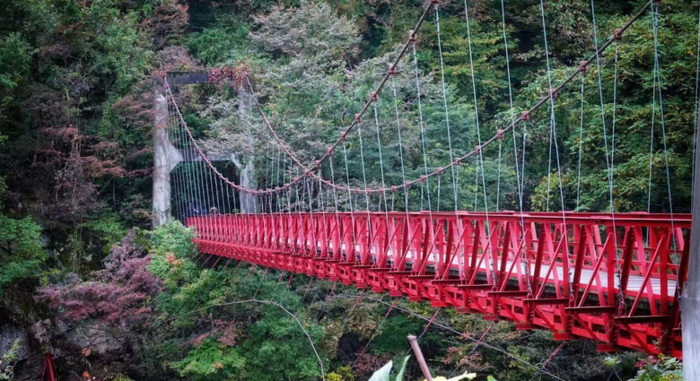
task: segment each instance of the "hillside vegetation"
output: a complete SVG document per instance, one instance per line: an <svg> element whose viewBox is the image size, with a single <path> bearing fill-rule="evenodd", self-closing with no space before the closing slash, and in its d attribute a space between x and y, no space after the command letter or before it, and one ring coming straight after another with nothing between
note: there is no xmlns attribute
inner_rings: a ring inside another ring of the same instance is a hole
<svg viewBox="0 0 700 381"><path fill-rule="evenodd" d="M41 373L45 352L53 352L60 379L111 380L365 380L390 360L399 365L409 349L407 334L421 334L436 310L428 304L390 298L323 281L198 254L190 240L193 233L177 221L157 228L151 226L153 83L167 72L230 68L245 72L259 101L295 154L308 164L322 155L343 126L348 126L398 52L423 9L424 2L408 0L215 0L4 0L0 6L0 357L0 380L35 380ZM549 111L541 108L516 134L516 148L510 136L484 156L483 175L467 164L430 187L415 188L390 200L394 210L459 210L610 211L608 160L614 146L614 211L690 212L697 88L698 4L687 0L669 0L659 3L657 51L651 14L645 14L600 57L601 68L590 66L583 82L574 82L558 96L554 114L557 126L556 162L553 155ZM397 184L449 163L452 151L465 154L547 94L547 56L553 83L559 83L595 50L590 3L577 0L544 0L548 45L545 51L539 1L506 0L504 30L500 0L470 0L470 34L466 28L463 1L440 3L440 47L432 12L418 35L416 61L421 83L421 115L417 107L413 56L409 54L393 83L379 96L377 124L382 126L381 158L373 130L360 146L356 135L347 140L342 176L354 186ZM434 374L457 375L467 371L499 380L675 380L680 379L680 364L671 358L647 359L640 353L599 354L593 342L556 343L548 331L516 331L510 322L487 323L480 317L441 309L420 342ZM261 186L276 185L268 170L280 154L257 115L240 113L241 91L234 83L178 87L176 94L188 126L207 151L231 154L256 168L254 178ZM597 1L595 12L600 42L643 7L645 1ZM241 164L217 163L233 182L240 182ZM338 209L365 208L364 202L340 195ZM409 360L405 379L420 379L417 362ZM445 135L443 95L449 106L451 140ZM525 143L526 165L516 170L514 159ZM382 207L379 197L366 205L374 211ZM395 109L393 93L408 106ZM399 141L396 122L405 127ZM504 41L510 52L507 71ZM298 175L291 169L282 178Z"/></svg>

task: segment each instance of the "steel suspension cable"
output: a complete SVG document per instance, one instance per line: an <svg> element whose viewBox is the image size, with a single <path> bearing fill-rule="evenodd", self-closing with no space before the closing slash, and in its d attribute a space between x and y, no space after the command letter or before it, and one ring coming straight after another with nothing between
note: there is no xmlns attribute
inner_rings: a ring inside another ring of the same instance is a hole
<svg viewBox="0 0 700 381"><path fill-rule="evenodd" d="M577 179L576 202L576 211L580 211L580 193L581 177L582 159L583 137L584 115L585 91L585 75L581 74L580 97L580 117L579 134L578 157Z"/></svg>
<svg viewBox="0 0 700 381"><path fill-rule="evenodd" d="M187 199L191 200L192 199L189 193L189 184L186 175L186 163L184 156L182 161L178 164L179 170L180 191L184 199L182 200L181 217L181 224L186 224L188 209L188 204ZM172 120L171 128L173 129L173 144L183 148L180 152L184 151L184 146L182 146L182 142L183 142L181 134L182 132L179 124L179 120L177 120L171 115L170 102L168 102L169 110L169 116Z"/></svg>
<svg viewBox="0 0 700 381"><path fill-rule="evenodd" d="M439 18L439 7L436 3L435 8L435 20L437 35L438 49L440 60L441 80L444 110L445 114L445 123L447 134L450 163L454 163L454 156L452 147L450 127L449 114L447 99L447 94L445 78L444 60L443 56L440 27ZM454 193L454 208L456 212L458 209L458 201L457 180L454 166L450 164L450 168L452 177L452 182Z"/></svg>
<svg viewBox="0 0 700 381"><path fill-rule="evenodd" d="M407 180L406 175L404 159L403 148L403 144L401 130L401 125L398 107L398 100L395 80L393 76L391 80L391 85L393 97L394 102L393 103L395 113L397 132L398 143L400 163L402 179L404 184L405 184ZM409 208L408 197L408 187L403 187L404 195L405 209L408 217Z"/></svg>
<svg viewBox="0 0 700 381"><path fill-rule="evenodd" d="M177 181L179 182L178 191L181 198L180 203L180 214L181 222L185 225L187 206L185 200L187 197L187 183L185 178L184 167L184 162L182 161L176 165L177 170ZM179 128L179 124L175 118L173 118L169 108L169 119L173 120L171 127L174 131L172 137L173 146L177 147L180 146L181 134L181 128ZM170 105L169 101L167 105Z"/></svg>
<svg viewBox="0 0 700 381"><path fill-rule="evenodd" d="M306 235L303 230L302 206L302 202L299 195L299 187L302 186L298 183L294 187L295 197L295 208L297 213L298 223L298 227L297 236L295 237L295 241L297 245L301 244L301 250L304 254L307 250L306 241ZM295 174L296 178L299 178L299 168L295 166ZM301 235L301 243L299 241ZM303 184L303 177L302 182Z"/></svg>
<svg viewBox="0 0 700 381"><path fill-rule="evenodd" d="M615 138L616 134L617 112L618 83L618 70L619 46L617 42L615 43L614 60L614 68L613 91L612 119L611 124L611 140L610 181L612 189L611 191L614 193L614 172L615 156L616 140ZM611 211L613 220L614 223L614 209Z"/></svg>
<svg viewBox="0 0 700 381"><path fill-rule="evenodd" d="M171 210L177 214L181 214L179 203L181 196L179 187L180 183L177 174L172 165L170 155L167 155L167 166L170 173L171 193ZM173 125L173 118L170 117L171 113L170 107L170 103L168 101L167 106L168 106L167 113L167 132L168 144L172 144L174 147L175 133L175 129Z"/></svg>
<svg viewBox="0 0 700 381"><path fill-rule="evenodd" d="M398 100L395 79L392 75L391 84L396 122L398 142L402 179L404 184L407 184L404 161L402 136L401 133L401 126L398 108ZM411 220L409 216L408 190L408 186L403 187L406 221L405 225L408 232L409 241L410 240L412 228L411 224ZM410 245L406 253L400 254L408 257L408 252L411 252ZM417 268L412 267L411 271L415 272ZM417 253L410 253L413 255L417 255ZM402 271L403 267L398 269Z"/></svg>
<svg viewBox="0 0 700 381"><path fill-rule="evenodd" d="M618 71L619 43L616 40L615 44L614 59L613 101L612 110L612 120L611 125L612 129L611 133L611 146L610 169L610 191L612 195L614 191L614 165L616 142L615 138L617 117ZM622 308L625 308L625 295L623 291L622 282L622 273L621 266L618 264L618 271L617 275L618 279L619 297ZM617 251L618 237L614 205L611 211L612 220L616 257L617 255Z"/></svg>
<svg viewBox="0 0 700 381"><path fill-rule="evenodd" d="M420 75L417 58L416 49L415 35L413 35L412 54L413 59L417 101L419 114L419 120L421 143L424 174L421 181L425 182L425 185L427 197L427 203L429 215L429 222L428 227L430 230L430 235L432 241L434 234L433 221L434 223L432 208L430 182L428 175L428 168L426 148L425 137L425 126L423 114L423 109L421 96ZM432 251L428 254L432 255Z"/></svg>
<svg viewBox="0 0 700 381"><path fill-rule="evenodd" d="M173 201L171 201L171 210L173 210L177 213L180 214L179 205L180 192L179 189L179 181L177 181L177 176L173 173L171 159L170 155L166 155L167 160L166 165L170 174L171 180L170 179L171 187L171 199L174 200L175 208L172 207ZM173 145L174 139L175 129L173 125L173 118L171 118L171 109L170 104L171 103L167 102L167 118L166 123L167 129L166 134L168 143ZM172 190L174 187L174 191Z"/></svg>
<svg viewBox="0 0 700 381"><path fill-rule="evenodd" d="M513 90L510 66L510 59L508 45L508 39L506 29L506 16L504 0L500 0L501 10L501 22L504 47L506 70L508 85L510 124L514 125L516 120L515 115L515 111L513 97ZM520 172L518 156L518 149L515 128L512 132L514 152L514 157L516 177L516 186L518 193L519 210L521 213L521 228L524 227L524 219L522 215L523 209L523 191L520 176Z"/></svg>
<svg viewBox="0 0 700 381"><path fill-rule="evenodd" d="M547 176L546 199L546 212L550 212L550 195L551 185L550 187L551 179L552 153L553 135L552 121L553 119L552 114L555 112L550 110L550 126L548 140L549 144L548 151L548 162L547 160L548 165Z"/></svg>
<svg viewBox="0 0 700 381"><path fill-rule="evenodd" d="M480 169L481 171L480 163L478 158L479 157L475 158L475 162L474 169L475 167L474 186L474 192L473 211L477 213L478 207L479 185L479 179Z"/></svg>
<svg viewBox="0 0 700 381"><path fill-rule="evenodd" d="M652 108L651 112L650 135L649 162L648 192L647 207L647 212L651 214L651 204L652 182L653 169L654 147L655 123L656 119L656 115L657 73L657 69L656 64L654 61L652 72L653 77L652 90Z"/></svg>
<svg viewBox="0 0 700 381"><path fill-rule="evenodd" d="M416 89L416 93L419 115L419 120L421 143L423 164L424 170L424 175L420 177L422 182L425 182L429 220L427 228L430 229L430 236L431 243L434 239L436 228L433 226L435 221L433 217L432 206L432 202L430 192L430 181L428 175L428 171L427 156L425 138L425 126L423 112L423 108L421 96L420 73L417 60L415 35L412 35L413 40L412 49L412 55L414 67L414 72ZM432 247L428 254L430 257L434 256ZM442 229L442 226L437 227ZM439 277L439 274L435 275Z"/></svg>
<svg viewBox="0 0 700 381"><path fill-rule="evenodd" d="M475 118L475 122L477 133L478 144L477 149L477 174L479 165L481 169L481 178L485 217L485 224L484 228L486 237L490 237L492 233L490 233L492 227L489 218L489 210L486 189L485 173L481 135L479 117L478 99L474 69L474 63L472 49L470 21L469 18L469 9L467 0L464 0L465 18L467 30L468 49L473 96ZM493 258L491 245L489 245L487 254L491 268L491 272L493 284L497 282L495 270L496 265ZM497 227L492 230L495 235ZM497 140L501 141L500 136Z"/></svg>
<svg viewBox="0 0 700 381"><path fill-rule="evenodd" d="M566 221L566 211L564 198L560 160L556 129L556 122L554 96L552 86L552 78L549 54L545 13L543 0L540 0L540 8L542 23L546 62L548 90L550 94L549 98L550 108L550 129L551 139L554 143L556 158L562 218L561 233L562 240L567 243L564 247L565 254L563 260L569 269L568 274L562 274L568 281L568 297L573 298L574 293L571 279L572 275L568 245L568 228ZM551 172L547 174L549 185ZM596 56L598 54L596 49Z"/></svg>
<svg viewBox="0 0 700 381"><path fill-rule="evenodd" d="M288 229L292 230L293 222L291 202L292 195L291 194L291 188L287 188L287 207L288 225ZM284 166L285 170L283 172L283 182L285 177L286 172L289 172L290 182L292 177L291 170L288 170L287 157L288 156L284 156ZM292 246L293 250L296 250L296 237L286 238L285 245L287 248L290 244L290 239L293 239Z"/></svg>
<svg viewBox="0 0 700 381"><path fill-rule="evenodd" d="M596 66L598 90L599 96L601 115L602 126L604 142L605 154L606 169L608 173L609 193L609 207L611 214L614 210L614 206L612 186L610 171L611 166L608 141L606 121L603 96L602 77L601 71L600 54L596 52ZM590 0L591 7L592 23L594 43L597 49L598 44L597 29L596 21L594 0Z"/></svg>
<svg viewBox="0 0 700 381"><path fill-rule="evenodd" d="M231 196L231 187L225 185L225 184L222 179L222 186L225 186L226 190L227 210L229 215L230 214L234 214L234 211L231 204L232 203ZM235 196L235 191L234 193L234 198Z"/></svg>
<svg viewBox="0 0 700 381"><path fill-rule="evenodd" d="M280 169L281 153L281 149L278 144L277 147L277 159L276 166L277 164L276 173L275 188L279 190L280 184ZM280 193L276 191L277 197L277 211L280 212L281 210L281 205L279 201Z"/></svg>
<svg viewBox="0 0 700 381"><path fill-rule="evenodd" d="M330 252L330 246L331 248L328 229L327 214L328 210L327 209L324 200L323 189L323 185L319 179L318 186L318 199L317 203L321 211L321 221L323 232L325 238L324 242L325 246L324 248L326 252L326 256L328 256Z"/></svg>
<svg viewBox="0 0 700 381"><path fill-rule="evenodd" d="M351 262L355 262L355 253L357 244L356 231L355 218L355 214L352 197L352 194L350 186L350 178L348 162L347 153L347 145L344 140L342 144L343 151L343 155L345 167L346 175L346 182L348 185L347 193L348 191L348 201L350 210L351 226L352 248L346 248L347 252L346 258ZM352 260L350 261L348 256L352 255Z"/></svg>
<svg viewBox="0 0 700 381"><path fill-rule="evenodd" d="M386 230L385 234L389 237L389 222L385 180L382 148L377 108L377 101L373 105L373 110L378 149L380 172L381 187L382 189L380 199L380 211L382 198L385 206L383 208L384 212ZM387 248L382 254L382 262L376 265L380 268L385 268L387 265L388 246L387 244ZM373 96L377 96L375 93Z"/></svg>
<svg viewBox="0 0 700 381"><path fill-rule="evenodd" d="M200 194L198 186L197 187L198 182L195 171L197 163L191 160L188 163L188 181L190 185L192 197L192 212L194 219L196 229L195 234L199 234L199 230L200 222L198 216L200 213L201 206L197 205L201 203L200 200ZM187 143L186 147L191 147L190 143L183 135L183 141ZM178 123L182 129L182 125L180 121Z"/></svg>
<svg viewBox="0 0 700 381"><path fill-rule="evenodd" d="M366 225L367 229L366 242L371 243L372 241L371 236L372 234L370 212L370 205L365 163L363 143L362 134L362 123L358 123L357 128L357 132L359 140L359 148L360 154L362 175L364 188L363 192L365 197L366 208L367 216L367 221ZM371 257L371 251L368 257Z"/></svg>
<svg viewBox="0 0 700 381"><path fill-rule="evenodd" d="M654 63L657 74L657 79L660 120L664 152L666 180L671 228L672 234L669 238L669 243L672 244L671 240L675 235L677 243L679 239L675 226L670 171L669 159L667 142L665 116L663 103L662 86L662 79L661 70L659 62L658 41L659 6L658 2L654 7L654 0L650 0L652 18L653 22L654 52ZM676 294L681 286L681 282L676 282ZM676 268L672 268L673 273L678 276ZM676 265L676 260L672 256L671 260Z"/></svg>
<svg viewBox="0 0 700 381"><path fill-rule="evenodd" d="M504 0L500 0L501 12L501 22L505 56L506 70L508 85L510 124L515 125L515 112L513 98L512 81L510 67L510 61L508 45L508 39L506 31L506 16ZM521 173L518 160L518 150L515 127L511 132L513 140L514 159L516 176L516 187L518 194L518 204L520 215L520 240L525 240L525 224L523 212L523 184L521 178ZM530 267L527 255L523 255L521 265L527 281L528 294L532 294L532 286L530 274ZM524 171L525 157L525 134L523 130L523 141L522 150L523 158L522 162L523 166L522 173L523 179L525 175ZM499 143L499 152L500 150L500 141Z"/></svg>
<svg viewBox="0 0 700 381"><path fill-rule="evenodd" d="M309 227L310 231L304 237L304 243L307 248L311 243L313 246L311 253L315 258L318 248L315 239L317 231L316 218L314 218L313 205L313 198L311 192L311 185L308 177L303 180L302 184L304 188L301 193L304 194L305 189L309 199L309 208L308 212L310 221ZM312 277L310 281L314 279Z"/></svg>
<svg viewBox="0 0 700 381"><path fill-rule="evenodd" d="M336 260L342 257L342 243L341 220L339 214L339 208L337 190L336 186L332 186L334 205L336 223L336 227L338 238L339 236L337 247L334 247L334 256ZM333 156L329 160L329 166L332 184L335 185L335 177L333 163Z"/></svg>
<svg viewBox="0 0 700 381"><path fill-rule="evenodd" d="M267 181L268 187L269 188L274 188L274 158L275 157L271 156L269 162L270 160L269 167L269 173L265 175L269 176ZM274 192L267 195L266 196L268 199L269 209L271 214L274 213L273 208L273 198L276 193L278 192ZM267 166L267 162L266 160L266 164Z"/></svg>
<svg viewBox="0 0 700 381"><path fill-rule="evenodd" d="M551 139L554 145L557 168L562 216L564 226L566 226L565 206L563 192L563 187L559 151L557 139L554 94L549 97L550 109L550 127ZM545 52L547 71L548 88L551 95L553 90L552 85L552 78L550 61L549 57L550 53L548 47L548 43L546 25L544 6L543 0L540 0L540 7L542 22L544 43L545 47ZM550 175L548 172L548 182Z"/></svg>
<svg viewBox="0 0 700 381"><path fill-rule="evenodd" d="M192 169L192 162L190 157L186 157L184 162L184 166L188 191L188 196L190 200L186 208L188 214L192 213L193 215L190 217L195 217L196 211L196 201L197 197L195 188L194 187L194 181ZM180 135L179 140L185 154L189 153L189 142L186 137L182 125L178 119L177 125L178 129ZM191 205L191 211L189 210Z"/></svg>
<svg viewBox="0 0 700 381"><path fill-rule="evenodd" d="M186 163L183 156L183 159L177 166L179 170L178 179L179 177L181 197L184 199L181 202L181 221L183 225L186 223L187 203L185 199L192 199L188 196L189 188L186 175ZM178 120L174 118L169 107L169 116L173 121L171 127L174 131L173 138L173 144L185 148L182 144L182 130ZM169 101L167 105L170 105Z"/></svg>
<svg viewBox="0 0 700 381"><path fill-rule="evenodd" d="M264 153L263 158L265 165L264 176L262 182L262 186L267 189L271 188L270 179L270 161L268 155ZM266 209L269 204L270 208L270 213L272 213L271 209L271 205L269 203L269 199L268 194L262 194L261 197L262 209L261 207L263 213L266 213Z"/></svg>
<svg viewBox="0 0 700 381"><path fill-rule="evenodd" d="M501 181L501 177L502 155L502 139L498 139L498 154L497 177L497 184L496 189L497 187L496 196L496 203L495 210L496 212L500 211L500 199Z"/></svg>
<svg viewBox="0 0 700 381"><path fill-rule="evenodd" d="M660 120L662 131L662 139L664 150L667 188L669 207L672 223L673 221L673 208L670 173L668 150L667 144L666 131L665 117L662 92L662 87L661 83L662 79L661 74L661 69L659 64L658 41L658 33L659 5L654 6L653 2L651 6L652 11L653 23L654 49L654 59L658 81L657 80ZM652 2L655 0L649 0Z"/></svg>
<svg viewBox="0 0 700 381"><path fill-rule="evenodd" d="M215 208L218 210L220 209L220 202L219 191L214 180L215 177L211 171L208 172L212 190L212 200Z"/></svg>

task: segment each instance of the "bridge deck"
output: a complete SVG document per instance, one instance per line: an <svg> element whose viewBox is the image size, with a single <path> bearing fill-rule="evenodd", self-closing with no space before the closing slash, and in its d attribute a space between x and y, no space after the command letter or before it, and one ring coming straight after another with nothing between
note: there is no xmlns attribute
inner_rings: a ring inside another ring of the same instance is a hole
<svg viewBox="0 0 700 381"><path fill-rule="evenodd" d="M597 213L434 213L315 213L201 216L187 219L197 233L195 241L201 252L233 258L262 265L328 279L416 300L430 301L436 307L454 307L465 313L481 313L488 319L505 319L514 321L519 329L545 328L554 331L556 339L595 339L603 351L625 348L681 356L680 320L676 295L685 278L690 216L637 213L612 215Z"/></svg>

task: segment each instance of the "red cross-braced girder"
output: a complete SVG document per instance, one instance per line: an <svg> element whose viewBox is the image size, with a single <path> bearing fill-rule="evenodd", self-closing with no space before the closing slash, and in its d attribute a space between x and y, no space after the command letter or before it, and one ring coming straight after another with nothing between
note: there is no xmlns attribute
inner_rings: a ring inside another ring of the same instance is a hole
<svg viewBox="0 0 700 381"><path fill-rule="evenodd" d="M617 213L613 215L605 213L550 213L406 212L314 213L293 213L214 215L188 218L187 224L197 232L195 242L201 252L322 278L418 301L429 301L434 307L453 307L461 312L482 314L486 320L512 320L518 329L549 329L557 340L594 339L604 351L626 348L653 353L668 353L681 358L681 337L678 298L686 276L691 218L690 214Z"/></svg>

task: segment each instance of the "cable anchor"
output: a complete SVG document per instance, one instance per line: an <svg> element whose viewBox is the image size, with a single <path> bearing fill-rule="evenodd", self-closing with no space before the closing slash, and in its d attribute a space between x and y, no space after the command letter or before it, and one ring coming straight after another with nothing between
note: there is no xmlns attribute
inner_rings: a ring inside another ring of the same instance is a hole
<svg viewBox="0 0 700 381"><path fill-rule="evenodd" d="M614 30L614 39L617 40L621 40L622 38L622 29L619 28Z"/></svg>
<svg viewBox="0 0 700 381"><path fill-rule="evenodd" d="M416 42L416 32L414 30L410 30L409 33L409 37L408 42L411 43L415 44Z"/></svg>
<svg viewBox="0 0 700 381"><path fill-rule="evenodd" d="M584 73L586 73L587 69L587 61L580 61L579 66L579 72Z"/></svg>

